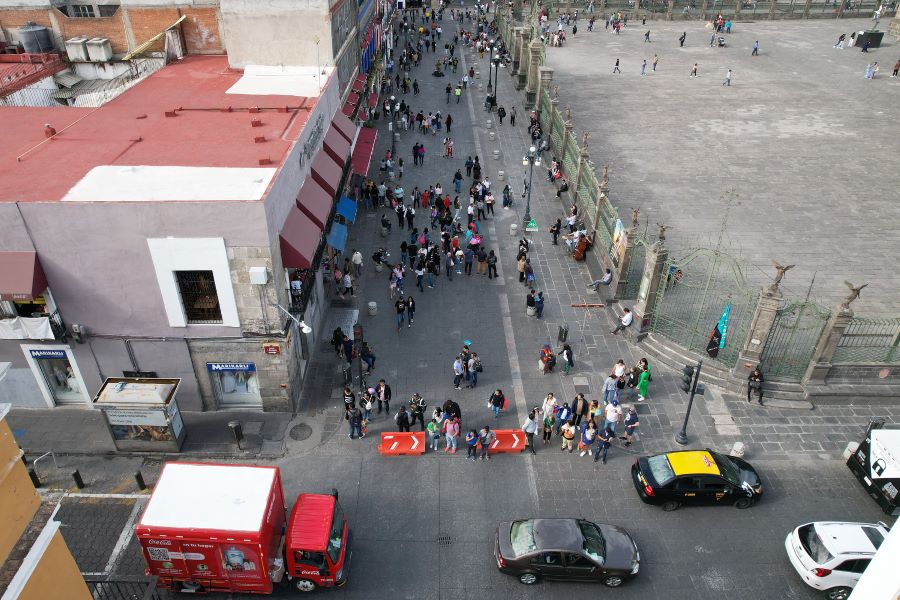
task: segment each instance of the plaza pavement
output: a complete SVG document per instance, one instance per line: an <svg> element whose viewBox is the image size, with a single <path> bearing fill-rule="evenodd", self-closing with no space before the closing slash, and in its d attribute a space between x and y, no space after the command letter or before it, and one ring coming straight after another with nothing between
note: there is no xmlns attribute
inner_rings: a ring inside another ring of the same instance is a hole
<svg viewBox="0 0 900 600"><path fill-rule="evenodd" d="M870 19L736 22L724 48L709 46L710 31L700 21L630 21L619 36L606 32L600 20L591 33L583 23L565 47L546 49L547 65L554 68L554 85L561 86L560 108L571 105L576 134L589 130L591 159L598 165L610 164L611 198L626 222L635 206L654 240L657 222L670 224L666 242L675 258L696 245L712 246L721 228L724 210L723 193L733 188L740 203L731 210L726 231L731 253L745 257L744 276L756 287L775 276L770 259L798 266L787 274L782 285L786 298L802 300L815 275L811 298L832 307L848 295L843 280L870 284L853 306L858 316L896 317L900 312L900 271L891 266L900 253L900 172L896 169L900 127L895 109L900 80L889 75L900 54L896 39L886 34L882 47L863 54L859 48L839 50L832 47L840 34L870 28ZM866 64L877 60L881 70L873 81L863 77ZM731 87L722 86L728 68L734 73ZM688 77L693 63L699 63L699 78ZM760 56L750 56L755 39L760 41ZM612 74L615 59L620 58L622 74ZM648 59L647 76L640 76L641 60ZM655 53L660 57L656 73L649 66ZM677 41L682 32L688 35L683 49ZM649 28L652 42L642 41Z"/></svg>

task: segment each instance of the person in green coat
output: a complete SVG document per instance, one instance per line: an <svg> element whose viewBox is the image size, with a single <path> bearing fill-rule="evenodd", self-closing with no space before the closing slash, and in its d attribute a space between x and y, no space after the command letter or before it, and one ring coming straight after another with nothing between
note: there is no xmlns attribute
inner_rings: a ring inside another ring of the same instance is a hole
<svg viewBox="0 0 900 600"><path fill-rule="evenodd" d="M648 389L650 377L650 370L645 370L640 372L638 383L638 401L642 401L645 400L648 393Z"/></svg>

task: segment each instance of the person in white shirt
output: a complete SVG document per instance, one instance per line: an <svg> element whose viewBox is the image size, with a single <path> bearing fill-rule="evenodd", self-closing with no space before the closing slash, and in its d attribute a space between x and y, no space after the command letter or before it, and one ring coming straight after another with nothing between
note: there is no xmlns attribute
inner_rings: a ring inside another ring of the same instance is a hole
<svg viewBox="0 0 900 600"><path fill-rule="evenodd" d="M623 317L621 319L620 324L615 327L610 333L617 335L619 331L621 331L632 324L633 320L633 314L629 308L625 308Z"/></svg>

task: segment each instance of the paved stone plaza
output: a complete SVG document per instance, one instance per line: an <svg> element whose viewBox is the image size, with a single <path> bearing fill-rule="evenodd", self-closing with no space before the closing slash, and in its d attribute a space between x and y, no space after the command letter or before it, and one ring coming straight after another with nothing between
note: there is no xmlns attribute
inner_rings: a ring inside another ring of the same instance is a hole
<svg viewBox="0 0 900 600"><path fill-rule="evenodd" d="M655 240L657 221L672 225L666 240L674 255L697 244L712 246L722 224L724 191L734 188L740 198L727 223L727 239L749 262L744 275L756 285L774 277L770 259L797 264L782 284L786 297L803 297L815 273L812 297L832 306L848 293L842 281L870 284L854 307L858 316L895 316L900 314L900 270L884 267L900 254L900 174L896 167L900 140L895 107L900 81L889 74L900 54L896 39L886 35L883 46L864 55L859 48L839 50L832 47L840 34L871 27L869 19L737 22L724 48L709 46L710 31L700 22L633 21L617 35L605 31L601 21L591 33L584 22L565 48L546 48L547 64L555 69L554 84L561 86L560 108L571 105L576 132L591 131L590 154L597 165L610 164L611 199L627 223L632 207L641 207L641 219ZM864 79L866 64L877 60L881 69L874 80ZM734 73L731 87L722 86L728 68ZM760 56L750 56L755 39L760 41ZM640 76L641 60L648 59L647 76ZM699 78L688 76L695 61L699 66ZM620 59L622 74L612 74L616 58ZM654 53L660 57L656 73L651 66ZM679 48L678 37L687 32L685 47ZM644 34L649 28L652 42L644 43Z"/></svg>

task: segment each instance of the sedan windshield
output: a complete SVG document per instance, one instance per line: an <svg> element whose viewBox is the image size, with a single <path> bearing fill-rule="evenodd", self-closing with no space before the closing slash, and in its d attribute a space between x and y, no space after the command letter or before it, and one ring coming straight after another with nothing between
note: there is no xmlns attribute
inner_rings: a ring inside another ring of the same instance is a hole
<svg viewBox="0 0 900 600"><path fill-rule="evenodd" d="M579 526L584 538L582 546L587 556L602 566L605 560L606 547L605 540L602 534L594 524L587 521L579 521Z"/></svg>
<svg viewBox="0 0 900 600"><path fill-rule="evenodd" d="M510 534L510 541L515 556L519 556L535 550L536 546L534 538L534 521L531 520L513 522Z"/></svg>
<svg viewBox="0 0 900 600"><path fill-rule="evenodd" d="M719 467L722 476L734 485L740 486L742 482L739 469L728 457L715 453L711 453Z"/></svg>

